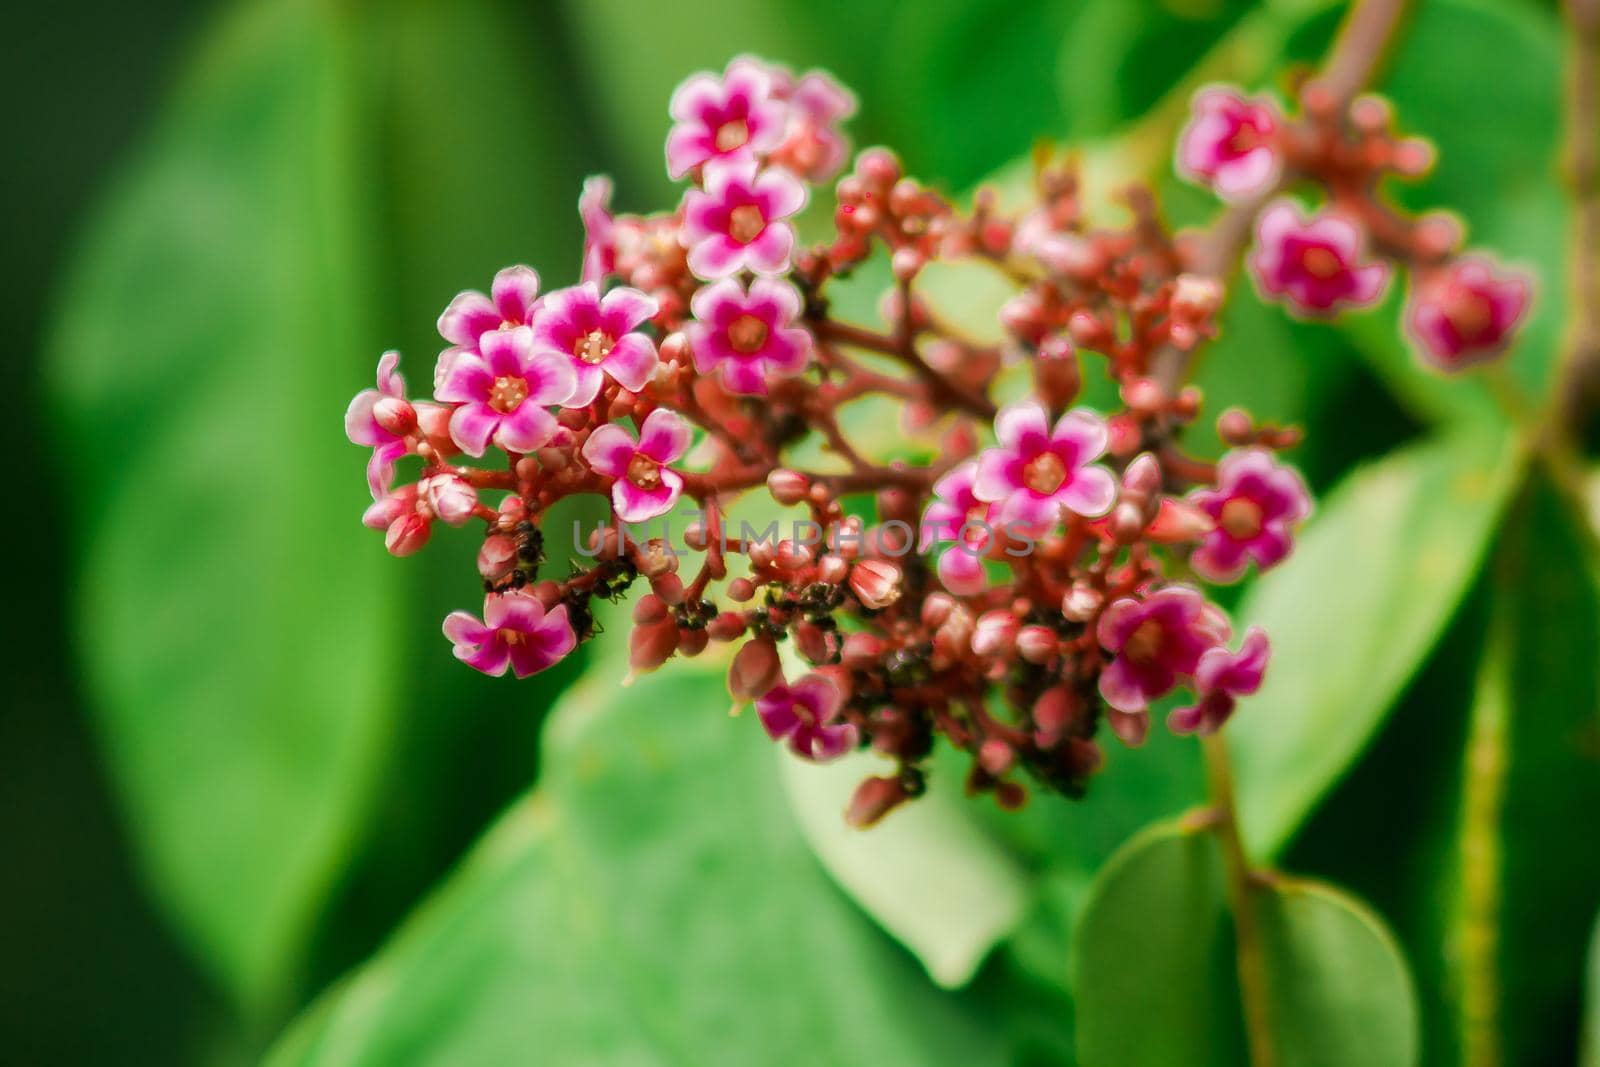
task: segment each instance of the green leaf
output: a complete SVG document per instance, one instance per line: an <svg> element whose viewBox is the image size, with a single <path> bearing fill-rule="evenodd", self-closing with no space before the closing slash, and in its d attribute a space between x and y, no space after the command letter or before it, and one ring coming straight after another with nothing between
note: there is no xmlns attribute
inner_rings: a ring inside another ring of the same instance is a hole
<svg viewBox="0 0 1600 1067"><path fill-rule="evenodd" d="M1237 613L1240 623L1263 625L1271 635L1275 653L1264 686L1227 730L1238 781L1242 829L1254 852L1276 855L1323 794L1358 756L1433 645L1475 573L1519 465L1520 450L1501 437L1448 437L1403 449L1350 475L1322 505L1288 561L1256 582Z"/></svg>
<svg viewBox="0 0 1600 1067"><path fill-rule="evenodd" d="M1079 922L1074 960L1080 1058L1084 1067L1189 1064L1232 1065L1245 1062L1232 923L1229 915L1220 850L1213 835L1182 822L1154 826L1128 843L1104 868L1093 886ZM1270 1042L1285 1067L1403 1067L1414 1062L1418 1044L1415 996L1404 960L1381 921L1362 904L1329 887L1307 881L1274 877L1250 890L1266 978Z"/></svg>
<svg viewBox="0 0 1600 1067"><path fill-rule="evenodd" d="M307 932L370 795L392 707L394 569L357 519L366 502L356 451L345 441L339 415L345 398L371 383L375 352L364 291L350 282L370 270L361 176L348 152L356 107L343 18L327 5L258 3L222 22L172 101L169 112L98 216L61 296L47 370L75 495L78 643L107 759L140 858L167 914L240 1003L260 1010L280 998L304 948Z"/></svg>
<svg viewBox="0 0 1600 1067"><path fill-rule="evenodd" d="M1581 1044L1582 1054L1581 1067L1596 1067L1600 1062L1600 919L1597 920L1590 938L1588 953L1588 966L1585 981L1586 996Z"/></svg>
<svg viewBox="0 0 1600 1067"><path fill-rule="evenodd" d="M568 696L546 730L546 775L538 791L501 821L452 879L370 964L328 995L270 1061L275 1064L503 1063L537 1055L550 1063L726 1064L1001 1063L1005 1052L988 1015L936 989L913 962L831 889L790 820L768 740L753 717L729 721L721 676L681 664L624 689L595 677Z"/></svg>

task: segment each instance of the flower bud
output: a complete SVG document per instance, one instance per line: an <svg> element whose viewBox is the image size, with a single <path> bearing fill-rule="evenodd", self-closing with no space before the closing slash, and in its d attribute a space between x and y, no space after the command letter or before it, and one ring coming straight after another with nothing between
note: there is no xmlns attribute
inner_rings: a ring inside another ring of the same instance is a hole
<svg viewBox="0 0 1600 1067"><path fill-rule="evenodd" d="M428 444L439 458L446 459L458 455L461 451L455 444L449 432L449 424L453 409L447 406L433 403L422 402L414 405L417 422L426 439Z"/></svg>
<svg viewBox="0 0 1600 1067"><path fill-rule="evenodd" d="M1225 443L1236 446L1248 445L1254 441L1254 426L1251 418L1244 410L1234 407L1226 410L1218 417L1217 430L1219 436Z"/></svg>
<svg viewBox="0 0 1600 1067"><path fill-rule="evenodd" d="M634 674L652 671L661 666L677 650L679 641L679 630L674 620L669 616L664 616L653 623L637 626L630 635L629 652L629 667Z"/></svg>
<svg viewBox="0 0 1600 1067"><path fill-rule="evenodd" d="M889 606L899 599L901 575L899 567L886 561L869 559L858 562L852 570L849 582L850 589L862 606L870 610L880 610Z"/></svg>
<svg viewBox="0 0 1600 1067"><path fill-rule="evenodd" d="M948 618L951 612L956 606L956 601L946 593L935 592L930 594L924 599L921 614L921 620L924 626L931 628L937 628Z"/></svg>
<svg viewBox="0 0 1600 1067"><path fill-rule="evenodd" d="M1152 540L1167 544L1184 543L1199 540L1215 528L1216 522L1209 514L1188 501L1169 497L1161 500L1159 511L1146 530L1146 535Z"/></svg>
<svg viewBox="0 0 1600 1067"><path fill-rule="evenodd" d="M1078 582L1063 596L1061 610L1064 617L1074 622L1084 622L1090 619L1099 611L1103 601L1103 595L1086 583Z"/></svg>
<svg viewBox="0 0 1600 1067"><path fill-rule="evenodd" d="M1016 754L1011 745L997 738L991 738L982 743L978 751L977 762L988 775L998 778L1008 772L1015 765Z"/></svg>
<svg viewBox="0 0 1600 1067"><path fill-rule="evenodd" d="M455 475L443 474L427 478L421 484L421 491L427 504L440 519L451 526L461 526L472 518L478 502L477 494L473 487L463 479Z"/></svg>
<svg viewBox="0 0 1600 1067"><path fill-rule="evenodd" d="M486 582L496 583L508 576L516 567L518 560L518 546L516 540L510 535L495 532L487 537L480 548L477 558L477 564L480 575Z"/></svg>
<svg viewBox="0 0 1600 1067"><path fill-rule="evenodd" d="M770 472L767 481L768 488L775 501L784 506L792 506L805 500L809 485L808 479L795 471L781 468Z"/></svg>
<svg viewBox="0 0 1600 1067"><path fill-rule="evenodd" d="M666 573L654 578L650 579L651 590L666 603L675 606L680 605L684 602L685 590L681 579L676 573Z"/></svg>
<svg viewBox="0 0 1600 1067"><path fill-rule="evenodd" d="M383 396L373 405L372 414L374 419L382 429L391 434L403 437L415 431L418 426L417 412L410 402L400 397Z"/></svg>
<svg viewBox="0 0 1600 1067"><path fill-rule="evenodd" d="M746 642L737 652L729 669L728 687L737 707L750 700L758 698L783 681L781 666L775 644L768 638L757 638Z"/></svg>
<svg viewBox="0 0 1600 1067"><path fill-rule="evenodd" d="M1119 392L1125 404L1134 412L1148 415L1160 412L1166 405L1166 395L1161 385L1151 378L1135 378L1124 383Z"/></svg>
<svg viewBox="0 0 1600 1067"><path fill-rule="evenodd" d="M402 515L392 521L386 532L386 546L389 552L398 557L408 556L418 551L428 542L431 532L431 522L413 511Z"/></svg>
<svg viewBox="0 0 1600 1067"><path fill-rule="evenodd" d="M843 644L842 661L845 666L859 670L866 670L878 666L885 652L885 646L882 640L875 635L864 632L855 632L846 636Z"/></svg>
<svg viewBox="0 0 1600 1067"><path fill-rule="evenodd" d="M1140 747L1144 742L1149 730L1149 717L1147 712L1142 711L1134 713L1124 712L1108 706L1106 710L1107 721L1113 731L1123 743L1130 747Z"/></svg>
<svg viewBox="0 0 1600 1067"><path fill-rule="evenodd" d="M794 633L796 648L805 659L815 666L828 663L832 657L827 634L814 623L804 621L795 626Z"/></svg>
<svg viewBox="0 0 1600 1067"><path fill-rule="evenodd" d="M889 812L909 798L898 777L869 777L856 788L845 814L846 821L853 827L863 829L873 826Z"/></svg>
<svg viewBox="0 0 1600 1067"><path fill-rule="evenodd" d="M1035 702L1032 709L1033 720L1039 730L1057 737L1067 731L1076 716L1080 701L1066 686L1054 686L1044 691Z"/></svg>
<svg viewBox="0 0 1600 1067"><path fill-rule="evenodd" d="M1124 545L1130 544L1140 538L1146 524L1142 509L1128 500L1118 503L1107 520L1107 531L1116 543Z"/></svg>
<svg viewBox="0 0 1600 1067"><path fill-rule="evenodd" d="M1122 480L1122 497L1141 503L1160 491L1162 484L1162 472L1159 462L1154 455L1147 452L1141 454L1132 461L1124 472Z"/></svg>
<svg viewBox="0 0 1600 1067"><path fill-rule="evenodd" d="M708 645L710 638L708 632L703 629L684 629L679 631L679 641L678 650L680 654L690 657L696 656L703 652Z"/></svg>
<svg viewBox="0 0 1600 1067"><path fill-rule="evenodd" d="M745 632L746 626L744 617L736 612L726 611L717 615L707 626L707 631L712 640L723 641L729 641L737 638Z"/></svg>
<svg viewBox="0 0 1600 1067"><path fill-rule="evenodd" d="M755 595L756 589L754 583L747 578L739 577L730 582L727 588L729 598L738 603L744 603L750 601Z"/></svg>
<svg viewBox="0 0 1600 1067"><path fill-rule="evenodd" d="M838 585L843 583L847 580L850 568L848 562L838 555L831 553L822 557L817 566L818 580L831 585Z"/></svg>
<svg viewBox="0 0 1600 1067"><path fill-rule="evenodd" d="M1034 366L1035 390L1040 399L1052 410L1059 411L1068 407L1078 395L1082 384L1081 371L1074 347L1066 335L1056 334L1042 340Z"/></svg>
<svg viewBox="0 0 1600 1067"><path fill-rule="evenodd" d="M984 657L1003 657L1011 654L1019 626L1017 618L1010 610L998 609L986 612L977 619L971 640L971 646L974 653Z"/></svg>
<svg viewBox="0 0 1600 1067"><path fill-rule="evenodd" d="M667 618L670 614L666 602L652 593L643 596L636 602L632 611L632 618L635 624L641 626L653 625Z"/></svg>
<svg viewBox="0 0 1600 1067"><path fill-rule="evenodd" d="M1019 629L1016 638L1016 645L1019 655L1028 662L1038 665L1048 663L1055 655L1059 647L1059 639L1056 633L1048 627L1040 625L1030 625Z"/></svg>

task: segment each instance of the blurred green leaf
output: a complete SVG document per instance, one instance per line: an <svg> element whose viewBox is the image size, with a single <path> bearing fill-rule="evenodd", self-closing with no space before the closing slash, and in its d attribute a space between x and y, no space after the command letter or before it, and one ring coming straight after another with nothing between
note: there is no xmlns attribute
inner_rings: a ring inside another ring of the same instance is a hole
<svg viewBox="0 0 1600 1067"><path fill-rule="evenodd" d="M621 690L608 678L592 678L570 694L548 726L544 784L497 825L456 875L376 959L336 990L288 1038L273 1064L504 1063L537 1056L551 1063L721 1064L1002 1063L1004 1051L989 1016L934 988L907 957L834 893L794 828L772 769L771 745L751 716L734 722L717 712L726 702L720 675L682 664Z"/></svg>
<svg viewBox="0 0 1600 1067"><path fill-rule="evenodd" d="M1189 1064L1231 1065L1245 1062L1233 938L1219 850L1213 834L1179 823L1154 826L1134 839L1107 864L1092 888L1078 927L1073 982L1078 995L1079 1053L1084 1067ZM1361 904L1335 889L1312 882L1276 877L1250 891L1263 950L1272 1041L1282 1064L1369 1067L1412 1064L1417 1053L1417 1016L1414 993L1404 959L1381 921Z"/></svg>
<svg viewBox="0 0 1600 1067"><path fill-rule="evenodd" d="M1320 507L1289 560L1254 584L1237 613L1241 624L1260 624L1271 634L1275 655L1264 686L1228 730L1238 781L1242 829L1253 850L1263 855L1276 855L1325 792L1357 757L1438 637L1477 568L1520 464L1520 450L1503 438L1482 434L1445 438L1400 450L1351 474Z"/></svg>
<svg viewBox="0 0 1600 1067"><path fill-rule="evenodd" d="M218 26L151 140L97 218L63 292L48 367L63 449L77 493L78 636L106 752L136 846L165 911L239 1001L258 1010L278 1000L304 949L307 931L368 800L393 707L391 631L396 573L357 518L367 498L339 417L346 398L370 383L375 354L366 295L349 284L371 270L361 176L350 152L356 109L347 24L324 5L259 3L244 7Z"/></svg>
<svg viewBox="0 0 1600 1067"><path fill-rule="evenodd" d="M1584 983L1586 995L1581 1043L1581 1067L1596 1067L1600 1062L1600 918L1597 918L1588 946L1588 965Z"/></svg>

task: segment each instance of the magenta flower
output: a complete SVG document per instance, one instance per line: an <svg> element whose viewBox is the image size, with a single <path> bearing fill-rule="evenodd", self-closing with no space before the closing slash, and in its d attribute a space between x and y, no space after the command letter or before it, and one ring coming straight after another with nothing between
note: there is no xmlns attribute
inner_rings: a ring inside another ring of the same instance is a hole
<svg viewBox="0 0 1600 1067"><path fill-rule="evenodd" d="M580 281L597 283L616 271L615 220L610 210L612 183L607 176L598 175L586 177L579 200L579 213L585 232L583 258Z"/></svg>
<svg viewBox="0 0 1600 1067"><path fill-rule="evenodd" d="M727 278L699 289L689 302L696 320L685 325L696 371L705 376L717 371L725 388L731 392L750 395L766 395L768 380L796 376L809 365L812 341L809 331L793 326L803 307L799 291L787 281L756 278L747 290L735 279Z"/></svg>
<svg viewBox="0 0 1600 1067"><path fill-rule="evenodd" d="M679 415L665 408L657 408L643 422L637 443L629 431L618 424L607 424L594 430L582 446L581 455L593 470L614 479L611 489L612 504L617 517L624 523L644 522L663 515L673 507L683 489L683 476L665 466L686 454L691 442L691 428Z"/></svg>
<svg viewBox="0 0 1600 1067"><path fill-rule="evenodd" d="M796 236L791 224L783 220L799 211L806 203L806 191L801 182L786 170L774 167L758 173L755 162L710 164L705 170L705 190L691 189L685 193L683 235L689 269L698 277L711 282L745 269L768 275L787 271Z"/></svg>
<svg viewBox="0 0 1600 1067"><path fill-rule="evenodd" d="M748 160L777 146L784 134L785 108L774 98L771 76L759 63L738 57L729 64L721 80L708 72L696 73L678 86L671 99L668 111L676 121L665 143L668 175L678 180L695 167L716 160Z"/></svg>
<svg viewBox="0 0 1600 1067"><path fill-rule="evenodd" d="M1250 627L1239 651L1235 653L1218 644L1201 655L1194 677L1197 699L1195 704L1174 709L1167 719L1169 729L1178 734L1196 733L1211 734L1225 723L1235 708L1238 697L1255 693L1261 685L1270 654L1268 635L1259 627Z"/></svg>
<svg viewBox="0 0 1600 1067"><path fill-rule="evenodd" d="M1046 530L1060 521L1062 508L1090 518L1108 512L1116 496L1116 481L1110 472L1092 462L1104 453L1108 439L1107 427L1101 417L1082 407L1068 412L1051 428L1045 407L1030 399L1007 406L996 417L997 446L980 454L973 491L978 500L998 503L1001 522L1018 522Z"/></svg>
<svg viewBox="0 0 1600 1067"><path fill-rule="evenodd" d="M352 400L345 413L345 427L348 439L353 443L374 448L367 469L369 488L375 501L383 500L392 485L396 460L408 453L409 447L405 433L416 426L416 412L404 398L405 381L397 371L399 352L391 351L383 354L377 367L376 388L361 391Z"/></svg>
<svg viewBox="0 0 1600 1067"><path fill-rule="evenodd" d="M1150 703L1172 690L1181 676L1193 675L1204 652L1227 638L1229 626L1219 612L1194 588L1174 584L1140 599L1124 598L1114 601L1099 618L1097 636L1102 646L1116 656L1100 675L1099 691L1111 708L1124 713L1142 713Z"/></svg>
<svg viewBox="0 0 1600 1067"><path fill-rule="evenodd" d="M537 272L528 266L516 265L500 270L494 278L489 297L476 290L464 290L452 300L438 320L438 331L444 339L461 348L476 351L482 335L490 331L530 324L534 313L539 306L538 293L540 281Z"/></svg>
<svg viewBox="0 0 1600 1067"><path fill-rule="evenodd" d="M529 453L548 441L558 425L544 406L566 402L577 382L569 361L536 352L531 328L521 325L510 330L485 333L480 340L481 354L461 350L451 362L434 394L439 400L459 404L450 417L450 436L465 453L482 457L491 439L497 446L510 452Z"/></svg>
<svg viewBox="0 0 1600 1067"><path fill-rule="evenodd" d="M659 357L653 340L636 330L659 311L659 302L634 288L618 287L601 296L597 282L589 282L548 294L533 324L533 340L537 354L568 362L576 383L571 395L562 402L568 407L582 407L594 402L607 375L633 393L641 390L655 369Z"/></svg>
<svg viewBox="0 0 1600 1067"><path fill-rule="evenodd" d="M778 684L756 699L757 711L763 726L774 741L788 741L790 747L799 757L816 762L824 762L837 758L855 747L859 738L854 724L834 722L842 705L842 697L836 686L823 675L811 674L791 684Z"/></svg>
<svg viewBox="0 0 1600 1067"><path fill-rule="evenodd" d="M1215 527L1207 533L1190 560L1195 571L1213 582L1232 582L1242 576L1249 560L1253 559L1262 570L1282 560L1292 548L1292 526L1311 515L1311 497L1298 471L1277 462L1270 451L1258 447L1232 450L1217 465L1217 488L1195 490L1188 499L1215 521Z"/></svg>
<svg viewBox="0 0 1600 1067"><path fill-rule="evenodd" d="M1294 310L1312 314L1326 314L1342 306L1359 306L1373 303L1381 297L1389 277L1389 266L1382 261L1360 262L1366 254L1361 230L1348 219L1327 211L1307 220L1291 200L1279 200L1269 207L1259 218L1255 246L1248 260L1250 268L1262 293L1286 299Z"/></svg>
<svg viewBox="0 0 1600 1067"><path fill-rule="evenodd" d="M519 679L547 670L575 648L577 641L564 603L547 612L541 601L529 592L512 591L501 594L491 593L486 596L483 621L464 611L452 612L444 621L443 632L453 642L455 658L490 676L502 676L509 667Z"/></svg>
<svg viewBox="0 0 1600 1067"><path fill-rule="evenodd" d="M826 182L840 172L849 154L849 142L839 130L840 124L855 113L858 103L851 93L825 72L810 71L784 93L789 104L784 142L773 152L772 160L812 182Z"/></svg>
<svg viewBox="0 0 1600 1067"><path fill-rule="evenodd" d="M969 460L956 466L936 482L933 488L934 497L923 516L919 551L926 552L935 542L951 545L940 557L936 568L940 580L950 592L960 596L975 595L986 587L987 581L982 558L989 548L997 506L977 498L974 489L978 468L977 460Z"/></svg>
<svg viewBox="0 0 1600 1067"><path fill-rule="evenodd" d="M1499 274L1493 261L1479 256L1462 256L1437 274L1418 282L1407 316L1407 328L1427 362L1443 370L1452 371L1499 356L1528 309L1532 289L1527 278L1519 274Z"/></svg>
<svg viewBox="0 0 1600 1067"><path fill-rule="evenodd" d="M1265 191L1276 181L1282 163L1272 142L1279 126L1275 108L1268 102L1250 99L1231 89L1212 87L1201 91L1194 97L1192 118L1181 134L1177 147L1176 168L1183 177L1211 188L1225 200L1241 200Z"/></svg>

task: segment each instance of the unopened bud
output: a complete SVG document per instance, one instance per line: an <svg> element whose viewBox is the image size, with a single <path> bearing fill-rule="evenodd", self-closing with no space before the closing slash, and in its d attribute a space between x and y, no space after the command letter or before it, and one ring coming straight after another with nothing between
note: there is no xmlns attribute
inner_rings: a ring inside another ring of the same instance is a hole
<svg viewBox="0 0 1600 1067"><path fill-rule="evenodd" d="M901 573L899 567L886 561L869 559L858 562L851 571L849 582L850 589L862 606L870 610L880 610L886 608L898 600L901 594Z"/></svg>
<svg viewBox="0 0 1600 1067"><path fill-rule="evenodd" d="M977 619L971 639L972 652L984 657L999 657L1009 655L1013 648L1019 624L1015 615L1010 610L999 609L986 612Z"/></svg>
<svg viewBox="0 0 1600 1067"><path fill-rule="evenodd" d="M862 632L848 634L843 642L842 661L845 666L858 670L867 670L878 666L884 654L885 648L883 641L873 634Z"/></svg>
<svg viewBox="0 0 1600 1067"><path fill-rule="evenodd" d="M386 532L386 546L389 552L398 557L408 556L420 550L428 541L431 534L431 523L425 518L413 511L402 515L392 521Z"/></svg>
<svg viewBox="0 0 1600 1067"><path fill-rule="evenodd" d="M750 700L758 698L783 681L781 666L775 645L770 639L758 638L746 642L737 652L729 669L728 687L737 707Z"/></svg>
<svg viewBox="0 0 1600 1067"><path fill-rule="evenodd" d="M872 826L909 797L898 778L888 777L872 777L863 781L856 789L845 813L846 821L855 828L864 829Z"/></svg>
<svg viewBox="0 0 1600 1067"><path fill-rule="evenodd" d="M1019 654L1024 660L1037 665L1048 663L1055 655L1059 647L1059 636L1048 627L1040 625L1030 625L1019 629L1016 638L1016 647Z"/></svg>
<svg viewBox="0 0 1600 1067"><path fill-rule="evenodd" d="M402 398L389 396L383 396L375 403L372 410L373 417L380 427L390 434L403 437L415 431L418 426L417 412L410 402Z"/></svg>
<svg viewBox="0 0 1600 1067"><path fill-rule="evenodd" d="M1195 505L1185 500L1167 497L1161 500L1159 511L1146 530L1146 534L1151 540L1168 544L1185 543L1201 539L1215 528L1215 520L1207 513Z"/></svg>
<svg viewBox="0 0 1600 1067"><path fill-rule="evenodd" d="M681 579L676 573L666 573L650 580L652 591L666 603L675 606L683 604L685 596L685 589Z"/></svg>
<svg viewBox="0 0 1600 1067"><path fill-rule="evenodd" d="M1235 407L1226 410L1218 417L1217 430L1219 436L1225 443L1236 446L1248 445L1254 441L1254 425L1249 415L1242 409Z"/></svg>
<svg viewBox="0 0 1600 1067"><path fill-rule="evenodd" d="M784 506L794 505L804 501L810 484L804 475L792 470L780 468L771 472L767 479L768 488L775 501Z"/></svg>
<svg viewBox="0 0 1600 1067"><path fill-rule="evenodd" d="M1000 777L1009 771L1015 763L1016 755L1011 745L997 738L992 738L983 742L979 749L977 759L979 764L986 773L993 777Z"/></svg>
<svg viewBox="0 0 1600 1067"><path fill-rule="evenodd" d="M1103 601L1103 595L1088 584L1080 582L1075 584L1063 597L1061 607L1062 615L1070 621L1084 622L1090 619L1099 611Z"/></svg>
<svg viewBox="0 0 1600 1067"><path fill-rule="evenodd" d="M443 521L452 526L461 526L473 517L478 501L475 489L463 479L454 475L444 474L430 477L424 480L420 487L428 507Z"/></svg>
<svg viewBox="0 0 1600 1067"><path fill-rule="evenodd" d="M509 575L516 566L518 559L518 544L514 538L506 534L495 533L488 536L481 546L477 558L477 566L481 577L488 582L497 582Z"/></svg>
<svg viewBox="0 0 1600 1067"><path fill-rule="evenodd" d="M727 588L729 598L738 603L745 603L754 598L756 590L754 583L747 578L740 577L730 582Z"/></svg>
<svg viewBox="0 0 1600 1067"><path fill-rule="evenodd" d="M637 626L630 636L629 653L629 665L632 672L641 673L652 671L661 666L677 650L679 642L679 631L675 621L667 615L653 623Z"/></svg>

